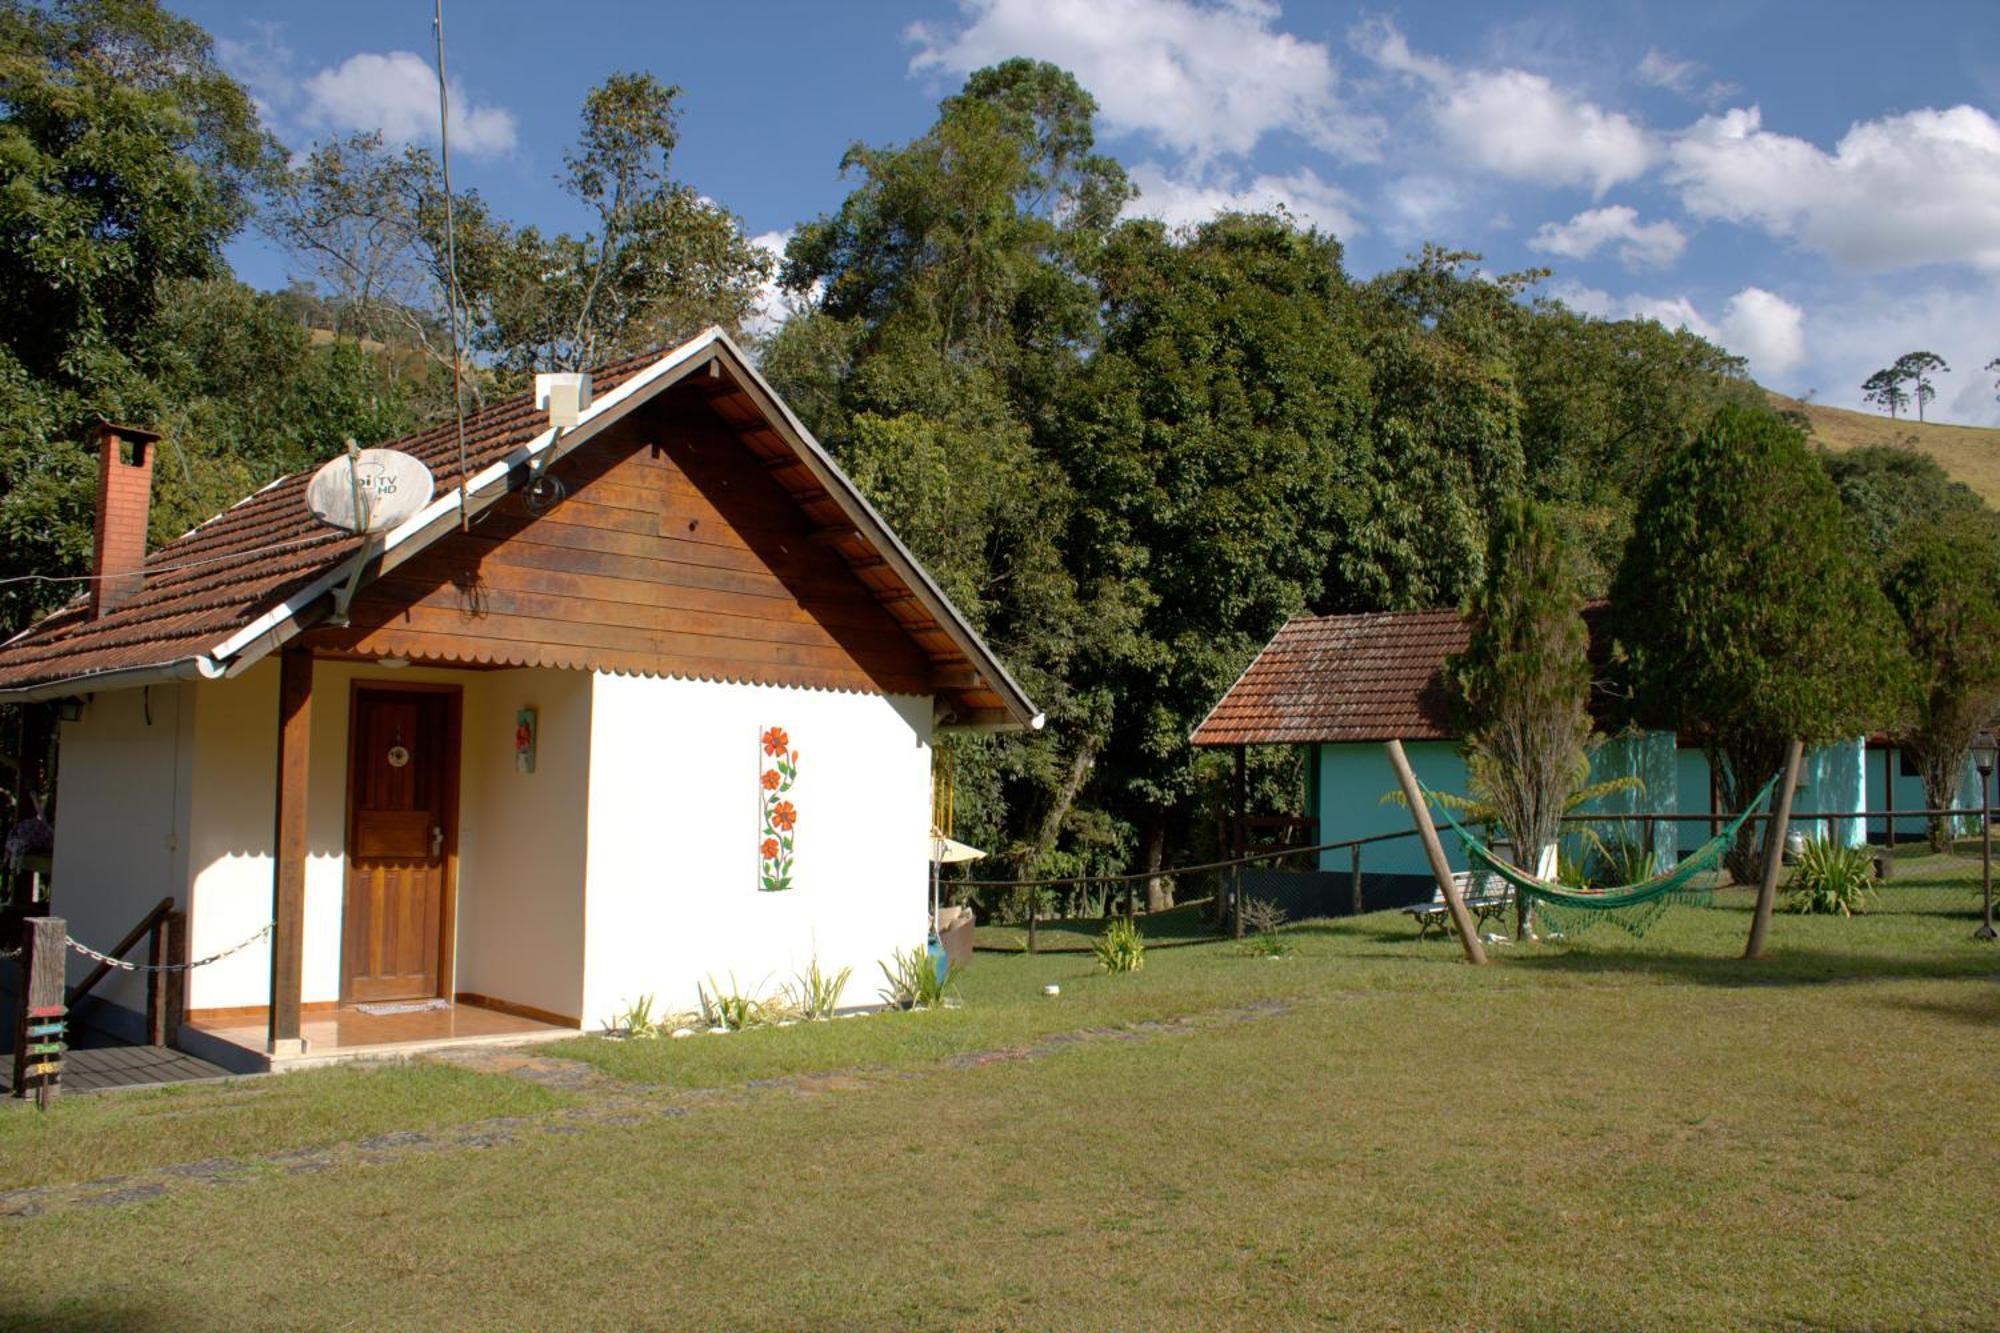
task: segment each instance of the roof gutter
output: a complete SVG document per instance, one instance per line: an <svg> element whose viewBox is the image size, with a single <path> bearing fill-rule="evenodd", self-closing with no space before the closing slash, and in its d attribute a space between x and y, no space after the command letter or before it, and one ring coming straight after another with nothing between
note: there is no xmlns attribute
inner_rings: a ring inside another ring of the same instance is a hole
<svg viewBox="0 0 2000 1333"><path fill-rule="evenodd" d="M225 668L210 655L198 654L164 664L99 671L14 689L0 689L0 702L24 703L53 700L101 690L128 689L146 686L218 679L225 675Z"/></svg>

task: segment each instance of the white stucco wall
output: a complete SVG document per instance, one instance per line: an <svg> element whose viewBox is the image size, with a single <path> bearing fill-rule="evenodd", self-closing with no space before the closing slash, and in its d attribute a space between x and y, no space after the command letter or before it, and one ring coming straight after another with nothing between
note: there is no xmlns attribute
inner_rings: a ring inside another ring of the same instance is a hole
<svg viewBox="0 0 2000 1333"><path fill-rule="evenodd" d="M447 991L469 991L574 1017L581 1002L583 845L591 679L586 673L534 670L469 672L324 661L316 664L308 787L308 838L302 1000L310 1005L339 999L350 706L354 682L457 684L462 692L456 976L445 980ZM201 957L238 942L270 920L278 664L266 661L237 679L195 686L191 957ZM189 985L192 1009L263 1005L268 997L270 953L262 941L222 962L195 971ZM523 706L542 710L536 774L515 773L512 744L516 711Z"/></svg>
<svg viewBox="0 0 2000 1333"><path fill-rule="evenodd" d="M191 686L157 686L150 689L96 693L84 706L79 721L60 724L51 912L66 919L72 937L107 951L164 896L185 900L192 742ZM129 1009L144 1010L143 989L134 975L115 971L95 988L92 995ZM93 964L72 952L67 963L68 982L77 983Z"/></svg>
<svg viewBox="0 0 2000 1333"><path fill-rule="evenodd" d="M877 964L897 948L921 947L926 936L931 700L601 674L595 680L590 754L584 1024L598 1027L642 993L669 1010L693 1007L697 984L710 976L747 992L772 993L814 958L826 969L854 968L843 1003L872 1003L883 981ZM773 725L785 728L799 754L796 885L784 893L758 889L760 730Z"/></svg>
<svg viewBox="0 0 2000 1333"><path fill-rule="evenodd" d="M465 693L456 990L528 1006L569 1019L583 1018L585 852L593 678L584 672L532 669L481 674L468 680ZM513 744L517 713L524 707L538 710L537 754L534 773L517 772Z"/></svg>

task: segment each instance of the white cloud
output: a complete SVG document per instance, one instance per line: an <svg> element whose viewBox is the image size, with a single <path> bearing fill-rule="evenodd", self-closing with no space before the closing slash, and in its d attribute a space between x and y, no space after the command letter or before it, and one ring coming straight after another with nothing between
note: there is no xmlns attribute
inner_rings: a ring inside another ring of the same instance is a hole
<svg viewBox="0 0 2000 1333"><path fill-rule="evenodd" d="M1830 154L1805 140L1764 130L1756 106L1702 118L1671 145L1667 179L1681 191L1683 203L1694 215L1753 225L1864 270L1883 270L1932 263L1968 263L1989 271L2000 271L2000 123L1979 108L1963 105L1946 110L1924 109L1853 125Z"/></svg>
<svg viewBox="0 0 2000 1333"><path fill-rule="evenodd" d="M1658 296L1636 293L1619 296L1574 282L1553 283L1551 293L1575 310L1605 319L1651 319L1669 327L1684 328L1748 360L1751 375L1767 382L1788 376L1807 360L1803 308L1762 288L1747 286L1729 298L1719 319L1710 320L1686 295Z"/></svg>
<svg viewBox="0 0 2000 1333"><path fill-rule="evenodd" d="M1435 240L1462 225L1471 202L1463 181L1428 172L1414 172L1391 180L1382 189L1382 205L1386 215L1386 228L1398 241Z"/></svg>
<svg viewBox="0 0 2000 1333"><path fill-rule="evenodd" d="M1736 85L1720 81L1703 81L1705 67L1698 62L1676 58L1656 48L1649 48L1633 73L1641 83L1677 93L1684 97L1713 105L1725 99L1737 91Z"/></svg>
<svg viewBox="0 0 2000 1333"><path fill-rule="evenodd" d="M1270 0L1228 0L1216 5L1174 0L960 0L963 26L916 23L905 34L919 48L910 69L961 75L1019 54L1048 60L1072 72L1099 103L1102 123L1111 131L1148 133L1168 149L1202 160L1224 153L1245 154L1271 132L1292 131L1325 151L1356 160L1370 159L1382 129L1376 119L1351 113L1340 100L1336 67L1327 46L1277 30L1278 6Z"/></svg>
<svg viewBox="0 0 2000 1333"><path fill-rule="evenodd" d="M379 131L392 143L436 142L439 114L437 77L434 68L419 55L408 51L354 54L339 65L322 69L304 82L297 117L306 127L337 131ZM517 119L506 108L475 103L455 79L450 84L452 146L472 156L496 156L511 151L517 142Z"/></svg>
<svg viewBox="0 0 2000 1333"><path fill-rule="evenodd" d="M1994 374L1982 369L2000 350L1994 334L1993 312L2000 307L2000 274L1969 279L1915 284L1906 279L1881 279L1847 291L1814 308L1813 362L1805 378L1831 404L1861 408L1859 384L1870 374L1912 350L1931 350L1943 357L1952 369L1937 378L1938 396L1927 412L1929 419L2000 426L2000 402L1995 401Z"/></svg>
<svg viewBox="0 0 2000 1333"><path fill-rule="evenodd" d="M1678 259L1686 247L1687 237L1673 222L1665 220L1641 224L1635 210L1623 204L1579 212L1566 223L1544 223L1527 243L1532 250L1578 260L1588 259L1606 245L1616 244L1621 262L1629 269L1666 267Z"/></svg>
<svg viewBox="0 0 2000 1333"><path fill-rule="evenodd" d="M1155 217L1174 227L1197 223L1222 212L1264 212L1280 206L1302 220L1345 240L1366 230L1356 219L1354 200L1345 190L1322 179L1308 167L1283 176L1261 175L1240 186L1231 178L1200 180L1177 174L1150 161L1131 168L1131 179L1141 193L1125 208L1125 216Z"/></svg>
<svg viewBox="0 0 2000 1333"><path fill-rule="evenodd" d="M1721 344L1749 361L1752 375L1775 378L1786 376L1806 360L1803 308L1764 289L1749 285L1735 294L1726 305L1718 325Z"/></svg>
<svg viewBox="0 0 2000 1333"><path fill-rule="evenodd" d="M1632 118L1560 90L1546 76L1510 67L1494 71L1459 71L1439 59L1416 52L1389 20L1371 20L1354 29L1353 43L1381 67L1406 76L1424 90L1428 113L1447 149L1463 164L1506 178L1543 184L1588 186L1599 196L1613 186L1644 174L1656 161L1658 151L1652 136Z"/></svg>
<svg viewBox="0 0 2000 1333"><path fill-rule="evenodd" d="M776 331L801 305L800 300L781 290L778 285L778 277L782 267L786 247L794 233L793 229L766 232L750 237L750 243L771 255L774 263L772 274L759 288L751 317L746 321L745 332L753 336L766 336Z"/></svg>

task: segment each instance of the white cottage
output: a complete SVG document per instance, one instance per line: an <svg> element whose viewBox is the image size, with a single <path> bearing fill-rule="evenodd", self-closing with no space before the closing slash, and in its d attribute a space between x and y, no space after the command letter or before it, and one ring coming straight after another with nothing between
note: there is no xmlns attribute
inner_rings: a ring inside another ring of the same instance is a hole
<svg viewBox="0 0 2000 1333"><path fill-rule="evenodd" d="M185 909L191 958L253 943L188 977L181 1044L241 1068L326 1054L329 1048L537 1027L596 1028L640 996L687 1008L704 979L769 992L811 962L853 969L847 1003L873 1000L882 958L925 941L931 743L939 730L1039 727L1035 707L966 621L728 338L714 330L671 352L598 369L570 422L527 396L468 417L461 451L450 425L393 443L431 468L437 496L400 526L367 539L319 525L306 511L304 475L277 482L148 556L144 549L153 437L105 428L93 593L0 647L0 700L62 700L52 903L75 937L105 948L165 896ZM143 1007L137 981L122 976L98 990L124 1012Z"/></svg>

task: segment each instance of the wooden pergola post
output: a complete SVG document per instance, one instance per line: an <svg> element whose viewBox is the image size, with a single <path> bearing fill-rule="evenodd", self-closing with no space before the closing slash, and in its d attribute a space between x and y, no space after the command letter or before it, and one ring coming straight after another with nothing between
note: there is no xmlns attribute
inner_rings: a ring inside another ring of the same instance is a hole
<svg viewBox="0 0 2000 1333"><path fill-rule="evenodd" d="M1794 795L1802 762L1803 742L1795 739L1790 743L1774 811L1766 836L1766 854L1762 876L1744 959L1757 960L1763 957L1775 898Z"/></svg>
<svg viewBox="0 0 2000 1333"><path fill-rule="evenodd" d="M1385 741L1385 749L1407 802L1426 853L1438 888L1444 898L1468 962L1482 966L1487 960L1474 924L1458 890L1426 803L1399 739Z"/></svg>
<svg viewBox="0 0 2000 1333"><path fill-rule="evenodd" d="M279 697L274 846L273 928L271 938L271 976L267 1051L271 1054L299 1054L305 1047L300 1035L303 945L303 906L307 851L307 798L310 746L313 659L307 651L292 648L282 652Z"/></svg>

